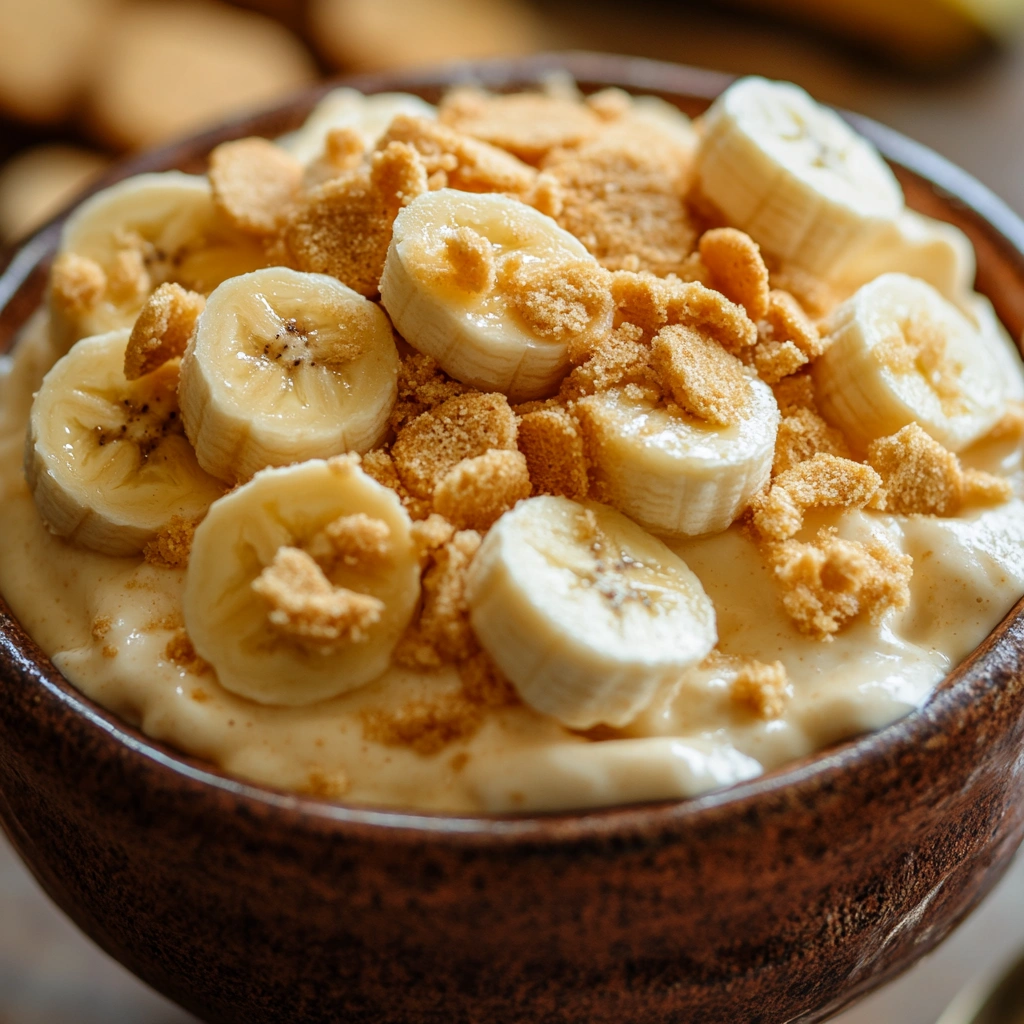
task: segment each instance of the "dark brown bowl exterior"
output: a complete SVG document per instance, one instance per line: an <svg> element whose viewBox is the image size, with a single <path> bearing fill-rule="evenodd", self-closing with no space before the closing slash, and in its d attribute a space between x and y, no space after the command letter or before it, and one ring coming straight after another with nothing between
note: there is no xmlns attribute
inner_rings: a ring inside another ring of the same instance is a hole
<svg viewBox="0 0 1024 1024"><path fill-rule="evenodd" d="M210 1022L395 1022L399 1024L566 1022L593 1024L819 1021L908 966L945 936L999 878L1024 834L1024 614L1019 606L922 709L884 730L748 784L690 801L530 818L456 818L343 807L248 786L159 746L84 699L62 678L0 603L0 821L50 896L100 945L150 984ZM1016 335L1024 325L1024 226L980 185L926 150L869 122L857 121L894 161L912 204L964 226L979 248L979 282ZM490 63L437 76L368 78L353 83L370 91L404 88L435 98L442 83L471 76L497 87L523 85L553 66L569 69L587 90L611 84L660 94L695 114L726 80L679 66L588 55L557 55L510 63ZM0 344L37 304L56 229L49 228L26 247L0 280ZM253 132L272 134L294 126L316 98L312 93L279 112L259 116L121 168L200 167L215 142Z"/></svg>

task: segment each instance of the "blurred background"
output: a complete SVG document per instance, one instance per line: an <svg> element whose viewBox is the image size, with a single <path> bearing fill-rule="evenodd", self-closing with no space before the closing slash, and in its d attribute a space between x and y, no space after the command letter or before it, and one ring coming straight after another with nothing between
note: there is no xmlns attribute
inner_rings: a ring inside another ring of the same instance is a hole
<svg viewBox="0 0 1024 1024"><path fill-rule="evenodd" d="M821 98L874 116L940 150L990 185L1017 209L1024 212L1024 176L1017 172L1024 154L1020 109L1024 94L1024 47L1018 37L1024 0L629 0L290 0L0 0L0 244L14 242L52 213L114 158L263 105L321 77L347 72L424 65L457 59L570 48L612 51L795 80Z"/></svg>
<svg viewBox="0 0 1024 1024"><path fill-rule="evenodd" d="M452 60L568 48L611 51L682 62L734 73L757 73L796 81L821 99L868 114L931 146L970 171L1024 215L1024 0L735 0L699 3L676 0L254 0L0 0L0 248L17 242L117 158L271 102L315 80L347 72L428 65ZM0 1024L185 1024L193 1019L152 993L93 947L47 902L0 836ZM840 1018L841 1024L930 1024L964 981L994 974L1024 940L1024 861L1019 857L1009 876L954 938L903 978Z"/></svg>

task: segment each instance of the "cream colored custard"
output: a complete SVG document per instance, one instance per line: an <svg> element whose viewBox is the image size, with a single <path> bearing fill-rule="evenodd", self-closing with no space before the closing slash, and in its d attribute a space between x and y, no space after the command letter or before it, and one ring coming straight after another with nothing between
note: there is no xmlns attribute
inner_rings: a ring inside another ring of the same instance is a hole
<svg viewBox="0 0 1024 1024"><path fill-rule="evenodd" d="M910 606L876 624L859 621L827 644L800 634L780 608L776 591L754 543L736 526L718 535L675 544L716 605L721 653L785 663L793 692L781 717L765 721L730 700L727 673L695 668L629 725L621 738L592 741L523 706L490 711L479 730L431 755L372 741L364 734L365 713L459 690L454 668L426 674L393 668L371 684L335 699L300 708L264 707L223 690L209 671L199 674L167 658L168 643L177 635L185 571L153 567L139 558L113 558L75 547L50 535L40 519L22 474L25 424L32 394L52 360L45 319L37 314L0 376L0 506L3 510L0 590L21 623L69 680L92 699L167 744L254 782L365 804L467 813L544 810L688 796L755 776L842 738L885 725L921 704L941 678L983 640L1024 591L1024 503L1019 499L950 519L851 511L831 516L843 536L860 537L878 530L914 559ZM962 455L964 464L1011 476L1019 495L1023 476L1019 441L981 443Z"/></svg>

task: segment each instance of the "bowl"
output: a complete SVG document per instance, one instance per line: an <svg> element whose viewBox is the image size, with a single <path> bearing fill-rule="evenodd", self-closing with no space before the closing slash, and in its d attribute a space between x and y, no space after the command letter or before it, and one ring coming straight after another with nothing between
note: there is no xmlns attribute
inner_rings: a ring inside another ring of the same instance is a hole
<svg viewBox="0 0 1024 1024"><path fill-rule="evenodd" d="M228 1022L613 1022L818 1022L911 965L946 936L998 880L1024 835L1024 605L1020 603L922 708L893 725L745 784L690 800L541 816L467 818L338 805L246 784L153 742L75 692L0 603L0 817L14 845L49 895L99 945L149 984L207 1021ZM928 150L867 120L853 119L893 164L913 207L961 226L978 248L978 283L1015 336L1024 328L1024 224L978 183ZM569 54L459 66L435 73L350 78L364 91L409 90L434 100L447 84L472 78L498 89L526 86L553 69L569 71L587 91L611 85L658 94L696 115L729 79L686 67L608 56ZM274 111L258 114L122 165L101 183L149 169L203 170L205 153L227 138L284 132L298 124L325 89L317 89ZM60 219L27 242L0 277L0 347L38 304Z"/></svg>

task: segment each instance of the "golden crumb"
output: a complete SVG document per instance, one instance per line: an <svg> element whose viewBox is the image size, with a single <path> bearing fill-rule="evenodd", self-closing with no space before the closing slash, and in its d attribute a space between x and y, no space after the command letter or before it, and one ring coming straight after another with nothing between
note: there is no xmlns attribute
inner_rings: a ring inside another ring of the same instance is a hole
<svg viewBox="0 0 1024 1024"><path fill-rule="evenodd" d="M830 425L819 415L808 407L799 406L790 409L781 419L776 440L772 474L776 476L820 453L824 453L844 458L850 458L850 452L842 432Z"/></svg>
<svg viewBox="0 0 1024 1024"><path fill-rule="evenodd" d="M963 502L963 476L957 456L931 437L917 423L911 423L893 435L877 439L868 446L868 462L878 472L887 490L886 510L901 513L920 513L944 516L955 514Z"/></svg>
<svg viewBox="0 0 1024 1024"><path fill-rule="evenodd" d="M561 226L576 236L605 267L611 270L648 270L660 275L677 271L694 248L696 236L684 199L691 154L663 133L645 126L612 124L578 147L568 147L552 150L540 165L560 183L562 206L556 218Z"/></svg>
<svg viewBox="0 0 1024 1024"><path fill-rule="evenodd" d="M755 322L765 317L769 307L769 274L761 255L759 246L746 234L733 228L717 228L703 233L699 243L700 256L711 275L713 287L732 301L744 307L749 317Z"/></svg>
<svg viewBox="0 0 1024 1024"><path fill-rule="evenodd" d="M769 294L769 301L761 331L762 341L790 342L809 360L815 359L825 351L828 343L822 337L814 323L794 296L787 292L774 288Z"/></svg>
<svg viewBox="0 0 1024 1024"><path fill-rule="evenodd" d="M753 352L754 366L762 380L771 385L795 373L808 363L808 359L792 341L782 341L763 340L758 343Z"/></svg>
<svg viewBox="0 0 1024 1024"><path fill-rule="evenodd" d="M497 283L509 309L538 337L564 341L586 334L594 324L610 320L612 310L611 275L591 261L583 259L552 259L540 261L527 261L513 253L502 261Z"/></svg>
<svg viewBox="0 0 1024 1024"><path fill-rule="evenodd" d="M823 529L811 543L788 540L765 547L767 560L780 587L783 607L799 630L818 639L828 639L845 625L865 613L875 622L890 608L901 610L910 603L909 585L912 573L912 559L878 538L867 544L840 539L833 529Z"/></svg>
<svg viewBox="0 0 1024 1024"><path fill-rule="evenodd" d="M534 185L537 174L536 170L503 150L431 120L407 115L397 115L378 144L381 149L396 141L405 143L414 148L422 158L431 189L446 187L472 192L501 192L519 196L528 194Z"/></svg>
<svg viewBox="0 0 1024 1024"><path fill-rule="evenodd" d="M959 385L959 379L962 367L948 357L945 333L942 328L925 315L916 315L906 319L888 336L873 347L872 355L885 368L894 374L904 374L916 371L922 375L939 400L941 408L946 415L955 415L964 411L964 401Z"/></svg>
<svg viewBox="0 0 1024 1024"><path fill-rule="evenodd" d="M570 360L578 364L563 381L560 392L563 401L570 402L584 396L596 394L615 387L632 385L641 389L652 400L657 401L662 395L659 377L652 364L651 348L640 341L641 333L633 325L625 324L603 338L588 345L570 346Z"/></svg>
<svg viewBox="0 0 1024 1024"><path fill-rule="evenodd" d="M112 619L108 616L99 616L93 619L91 627L91 635L94 641L99 641L105 640L113 624Z"/></svg>
<svg viewBox="0 0 1024 1024"><path fill-rule="evenodd" d="M461 460L441 478L434 490L433 503L438 512L459 528L485 531L506 511L531 494L531 482L525 456L519 450L493 449L481 455Z"/></svg>
<svg viewBox="0 0 1024 1024"><path fill-rule="evenodd" d="M1019 439L1024 435L1024 402L1013 400L1006 402L1006 411L985 438L990 440Z"/></svg>
<svg viewBox="0 0 1024 1024"><path fill-rule="evenodd" d="M812 273L794 265L785 264L771 268L770 283L773 290L789 292L814 320L820 320L826 316L837 303L839 297L830 285Z"/></svg>
<svg viewBox="0 0 1024 1024"><path fill-rule="evenodd" d="M165 527L160 530L153 539L146 543L143 550L144 559L149 564L160 568L177 569L187 568L189 557L197 522L174 514Z"/></svg>
<svg viewBox="0 0 1024 1024"><path fill-rule="evenodd" d="M298 789L298 792L324 800L334 800L343 796L351 789L351 781L344 771L336 770L328 774L319 768L313 768L308 771L306 783Z"/></svg>
<svg viewBox="0 0 1024 1024"><path fill-rule="evenodd" d="M1009 479L971 468L963 470L963 504L968 505L987 505L1000 504L1010 500L1014 493L1012 484Z"/></svg>
<svg viewBox="0 0 1024 1024"><path fill-rule="evenodd" d="M526 92L507 95L492 95L470 86L451 90L440 103L438 118L441 123L510 152L526 162L535 164L550 151L558 147L574 147L596 134L601 126L601 119L588 107L571 99Z"/></svg>
<svg viewBox="0 0 1024 1024"><path fill-rule="evenodd" d="M882 507L885 495L881 477L869 466L830 454L820 452L779 474L768 491L755 499L753 525L764 540L782 541L792 537L801 529L805 512L812 508L838 507L843 508Z"/></svg>
<svg viewBox="0 0 1024 1024"><path fill-rule="evenodd" d="M130 232L121 232L115 240L117 248L107 271L107 293L115 302L123 304L142 302L152 289L152 282L147 266L147 255L150 247L140 235Z"/></svg>
<svg viewBox="0 0 1024 1024"><path fill-rule="evenodd" d="M380 620L385 605L377 598L332 585L314 559L304 551L291 547L280 547L273 560L251 584L253 591L267 604L269 625L280 635L316 653L327 654L336 651L340 645L366 640L367 630Z"/></svg>
<svg viewBox="0 0 1024 1024"><path fill-rule="evenodd" d="M432 498L438 483L460 461L483 454L491 449L516 449L516 419L504 395L497 393L484 394L474 392L457 396L420 415L401 430L390 452L400 480L413 496L425 499Z"/></svg>
<svg viewBox="0 0 1024 1024"><path fill-rule="evenodd" d="M521 417L518 430L518 446L525 457L533 494L559 495L578 500L586 497L588 490L588 467L581 432L568 411L561 407L556 406L528 412Z"/></svg>
<svg viewBox="0 0 1024 1024"><path fill-rule="evenodd" d="M341 566L350 567L380 565L388 560L390 553L391 532L386 522L361 512L337 518L315 533L304 546L304 550L318 563L326 574L330 575Z"/></svg>
<svg viewBox="0 0 1024 1024"><path fill-rule="evenodd" d="M398 433L412 419L446 401L469 390L467 386L447 376L432 357L418 352L414 352L401 359L397 384L397 399L389 420L390 427Z"/></svg>
<svg viewBox="0 0 1024 1024"><path fill-rule="evenodd" d="M119 650L116 646L108 644L102 647L101 654L103 658L112 660L118 656Z"/></svg>
<svg viewBox="0 0 1024 1024"><path fill-rule="evenodd" d="M470 295L490 292L494 287L496 276L494 248L488 239L467 226L461 226L445 233L439 260L426 260L422 262L420 272L428 268L431 280L443 286L452 287Z"/></svg>
<svg viewBox="0 0 1024 1024"><path fill-rule="evenodd" d="M629 114L633 108L633 101L631 95L620 88L610 87L587 96L584 103L601 121L608 122L617 121Z"/></svg>
<svg viewBox="0 0 1024 1024"><path fill-rule="evenodd" d="M411 535L422 567L426 566L434 552L450 541L456 532L454 526L440 514L432 513L427 518L413 523L411 529Z"/></svg>
<svg viewBox="0 0 1024 1024"><path fill-rule="evenodd" d="M521 702L513 685L500 671L487 653L481 650L459 663L458 670L463 686L463 692L472 703L489 708L498 708L516 705Z"/></svg>
<svg viewBox="0 0 1024 1024"><path fill-rule="evenodd" d="M469 739L483 724L483 708L470 701L460 690L426 699L412 700L397 710L365 709L362 714L364 736L369 740L387 746L408 747L422 756L433 756L455 741Z"/></svg>
<svg viewBox="0 0 1024 1024"><path fill-rule="evenodd" d="M742 663L730 687L730 696L733 702L743 707L764 720L772 720L781 717L784 711L789 688L789 683L785 668L779 660L768 664L750 658Z"/></svg>
<svg viewBox="0 0 1024 1024"><path fill-rule="evenodd" d="M180 629L168 642L164 651L164 658L179 668L194 675L201 675L212 671L212 666L198 655L190 639L184 629Z"/></svg>
<svg viewBox="0 0 1024 1024"><path fill-rule="evenodd" d="M200 315L205 307L205 297L195 292L189 291L174 283L164 283L149 297L136 319L126 348L124 360L124 375L128 381L139 379L170 360L183 355Z"/></svg>
<svg viewBox="0 0 1024 1024"><path fill-rule="evenodd" d="M400 479L390 454L383 449L375 449L362 456L361 467L364 472L377 482L395 492L413 520L423 520L431 514L432 508L429 499L422 499L411 495Z"/></svg>
<svg viewBox="0 0 1024 1024"><path fill-rule="evenodd" d="M223 143L215 148L210 156L209 178L214 202L218 208L237 229L259 236L273 235L279 221L300 190L303 176L303 166L286 151L266 139L253 137Z"/></svg>
<svg viewBox="0 0 1024 1024"><path fill-rule="evenodd" d="M783 416L791 415L801 409L806 409L816 413L818 409L815 397L813 380L807 373L802 373L787 377L773 385L773 391L780 411Z"/></svg>
<svg viewBox="0 0 1024 1024"><path fill-rule="evenodd" d="M343 126L330 129L325 137L324 150L324 157L329 165L338 173L351 170L358 166L364 156L364 146L361 134L354 128L350 126Z"/></svg>
<svg viewBox="0 0 1024 1024"><path fill-rule="evenodd" d="M749 402L749 384L740 361L720 346L718 342L690 328L676 325L663 328L652 341L652 360L662 385L680 407L698 418L717 425L726 426L737 422Z"/></svg>
<svg viewBox="0 0 1024 1024"><path fill-rule="evenodd" d="M422 605L419 617L411 624L396 653L396 659L405 664L427 667L464 660L476 652L477 646L469 621L469 610L465 592L468 568L481 543L481 536L476 530L463 530L453 534L451 539L433 551L422 579Z"/></svg>
<svg viewBox="0 0 1024 1024"><path fill-rule="evenodd" d="M376 154L371 168L360 168L326 182L306 194L294 207L284 222L278 241L287 259L299 270L331 275L366 297L376 297L391 236L393 223L402 204L426 188L425 171L418 156L410 147L394 145Z"/></svg>
<svg viewBox="0 0 1024 1024"><path fill-rule="evenodd" d="M94 260L69 252L57 256L50 272L50 298L57 308L72 315L80 316L95 308L107 290L107 276L102 267Z"/></svg>
<svg viewBox="0 0 1024 1024"><path fill-rule="evenodd" d="M522 195L522 200L542 213L554 219L560 216L564 208L564 192L557 178L547 172L540 172L537 177L531 189Z"/></svg>
<svg viewBox="0 0 1024 1024"><path fill-rule="evenodd" d="M758 339L757 327L742 307L728 300L724 295L697 282L684 282L674 277L662 279L646 273L632 273L623 271L613 274L612 292L621 320L639 327L646 336L653 337L665 326L681 324L711 335L729 352L738 355L755 345Z"/></svg>

